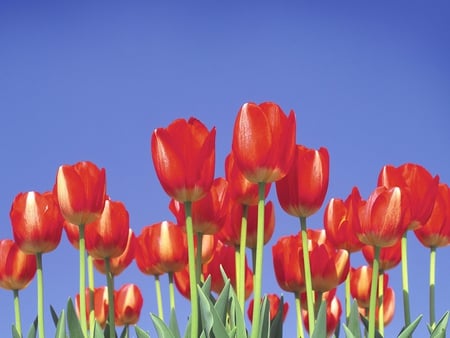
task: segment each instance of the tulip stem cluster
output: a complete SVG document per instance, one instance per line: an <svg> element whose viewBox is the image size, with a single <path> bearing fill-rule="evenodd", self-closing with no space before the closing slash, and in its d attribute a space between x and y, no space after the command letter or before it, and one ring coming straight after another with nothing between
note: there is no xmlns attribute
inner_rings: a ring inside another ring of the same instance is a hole
<svg viewBox="0 0 450 338"><path fill-rule="evenodd" d="M436 256L436 247L431 247L430 250L430 263L429 290L429 305L430 325L431 329L434 329L436 325L435 318L435 288Z"/></svg>
<svg viewBox="0 0 450 338"><path fill-rule="evenodd" d="M372 268L372 276L370 296L369 313L369 320L368 337L375 337L375 327L377 295L378 278L379 270L379 265L380 247L374 245L374 258Z"/></svg>
<svg viewBox="0 0 450 338"><path fill-rule="evenodd" d="M407 248L407 231L404 232L401 242L401 247L402 255L401 253L402 261L401 259L402 275L402 281L403 297L404 321L405 326L407 326L411 323L410 310L409 288L408 275L408 271Z"/></svg>
<svg viewBox="0 0 450 338"><path fill-rule="evenodd" d="M310 262L308 246L307 229L306 221L306 217L300 217L301 231L302 247L304 266L305 271L304 273L306 292L307 306L309 326L309 331L312 336L314 329L314 321L315 323L314 312L315 314L314 308L312 284Z"/></svg>
<svg viewBox="0 0 450 338"><path fill-rule="evenodd" d="M258 207L257 230L256 253L254 275L253 274L254 288L254 300L261 300L262 288L263 248L264 242L264 223L265 201L265 187L266 183L260 182L258 185ZM255 301L254 306L252 322L252 331L251 338L258 338L258 330L260 322L261 312L261 301Z"/></svg>

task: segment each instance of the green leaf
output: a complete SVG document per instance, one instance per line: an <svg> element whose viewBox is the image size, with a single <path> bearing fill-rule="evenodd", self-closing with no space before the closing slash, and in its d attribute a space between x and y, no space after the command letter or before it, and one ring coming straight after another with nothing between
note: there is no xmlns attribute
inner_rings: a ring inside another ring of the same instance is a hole
<svg viewBox="0 0 450 338"><path fill-rule="evenodd" d="M407 338L411 337L412 334L418 325L421 319L422 319L422 315L419 315L413 322L406 327L402 329L401 333L398 336L398 338Z"/></svg>
<svg viewBox="0 0 450 338"><path fill-rule="evenodd" d="M175 338L174 334L173 334L164 322L157 316L153 314L150 314L152 320L159 337L170 338Z"/></svg>
<svg viewBox="0 0 450 338"><path fill-rule="evenodd" d="M137 338L150 338L150 335L142 329L140 327L136 326L135 327L135 331Z"/></svg>
<svg viewBox="0 0 450 338"><path fill-rule="evenodd" d="M181 338L180 333L179 327L176 315L175 309L171 309L169 324L169 327L172 333L174 334L175 338Z"/></svg>
<svg viewBox="0 0 450 338"><path fill-rule="evenodd" d="M104 338L105 336L102 330L100 325L99 325L97 321L94 321L94 326L93 330L94 334L94 338Z"/></svg>
<svg viewBox="0 0 450 338"><path fill-rule="evenodd" d="M38 318L36 317L31 326L28 332L27 338L36 338L37 334Z"/></svg>
<svg viewBox="0 0 450 338"><path fill-rule="evenodd" d="M360 318L357 302L353 300L351 307L351 309L348 323L348 327L347 326L343 325L348 337L348 335L347 331L348 330L352 333L352 337L357 338L361 338L362 336L361 337ZM345 328L347 327L346 331Z"/></svg>
<svg viewBox="0 0 450 338"><path fill-rule="evenodd" d="M283 310L284 300L282 295L280 298L280 303L275 316L271 323L270 328L270 338L282 338L283 336Z"/></svg>
<svg viewBox="0 0 450 338"><path fill-rule="evenodd" d="M346 338L356 338L352 331L347 327L345 323L343 325L344 331L346 334Z"/></svg>
<svg viewBox="0 0 450 338"><path fill-rule="evenodd" d="M222 323L225 323L227 314L227 311L229 303L229 292L231 284L229 278L225 283L224 287L218 297L214 306L220 319Z"/></svg>
<svg viewBox="0 0 450 338"><path fill-rule="evenodd" d="M447 327L449 319L449 311L447 311L439 321L436 326L431 335L430 338L441 338L445 337Z"/></svg>
<svg viewBox="0 0 450 338"><path fill-rule="evenodd" d="M236 337L242 338L243 337L247 337L247 333L244 314L243 314L235 292L233 288L231 287L229 292L230 296L230 322L232 322L232 324L236 329Z"/></svg>
<svg viewBox="0 0 450 338"><path fill-rule="evenodd" d="M50 305L50 310L53 322L54 322L55 327L57 326L59 319L57 314L53 307L53 306Z"/></svg>
<svg viewBox="0 0 450 338"><path fill-rule="evenodd" d="M320 338L325 337L327 336L326 331L326 301L321 301L321 302L318 313L316 322L314 327L314 331L312 335L311 334L311 338Z"/></svg>
<svg viewBox="0 0 450 338"><path fill-rule="evenodd" d="M269 338L270 328L270 318L269 314L270 306L267 296L264 296L263 299L261 308L261 312L260 325L258 329L258 333L259 333L258 337L263 338Z"/></svg>
<svg viewBox="0 0 450 338"><path fill-rule="evenodd" d="M76 314L73 303L71 298L69 298L67 305L67 321L69 332L69 336L72 337L84 337L78 317Z"/></svg>
<svg viewBox="0 0 450 338"><path fill-rule="evenodd" d="M16 326L13 323L12 328L12 334L13 338L21 338L21 337L18 331L17 330Z"/></svg>
<svg viewBox="0 0 450 338"><path fill-rule="evenodd" d="M198 289L199 301L200 308L201 320L204 328L202 332L205 332L206 337L210 337L211 332L213 332L215 337L220 338L228 336L224 323L222 323L217 312L214 307L212 302L209 298L199 286Z"/></svg>
<svg viewBox="0 0 450 338"><path fill-rule="evenodd" d="M365 329L368 330L368 323L369 323L367 318L363 316L360 317L362 322L363 322ZM375 338L383 338L383 337L379 332L378 330L375 330Z"/></svg>
<svg viewBox="0 0 450 338"><path fill-rule="evenodd" d="M56 332L55 337L60 338L65 338L66 336L66 326L65 313L63 309L60 316L59 315L59 319L57 315L56 318L58 318L58 320L56 324ZM51 308L51 312L52 310L54 311L52 307Z"/></svg>

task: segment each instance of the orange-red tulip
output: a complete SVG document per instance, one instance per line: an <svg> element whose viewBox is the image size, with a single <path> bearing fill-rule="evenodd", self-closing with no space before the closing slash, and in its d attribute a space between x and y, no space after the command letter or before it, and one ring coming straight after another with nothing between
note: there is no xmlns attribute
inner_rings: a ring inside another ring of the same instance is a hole
<svg viewBox="0 0 450 338"><path fill-rule="evenodd" d="M232 149L236 163L243 174L250 182L257 183L263 182L268 183L276 181L284 177L290 169L294 157L296 133L296 123L294 111L291 111L288 117L278 105L272 102L265 102L258 105L254 103L246 103L241 107L235 120L232 144Z"/></svg>
<svg viewBox="0 0 450 338"><path fill-rule="evenodd" d="M356 300L360 308L369 308L370 302L371 285L372 277L372 271L373 271L371 266L364 265L357 268L351 268L350 273L350 291L352 298ZM383 290L385 291L387 287L388 281L388 274L384 273L383 284ZM377 286L380 288L380 285Z"/></svg>
<svg viewBox="0 0 450 338"><path fill-rule="evenodd" d="M93 258L106 259L120 256L124 251L127 244L129 229L129 215L123 203L116 201L106 200L103 211L99 219L86 225L85 231L86 249Z"/></svg>
<svg viewBox="0 0 450 338"><path fill-rule="evenodd" d="M190 201L192 202L200 199L206 195L212 184L214 176L215 162L215 139L216 131L214 127L210 132L199 120L191 117L188 121L181 119L176 120L170 124L167 128L158 128L153 132L151 140L151 148L152 158L156 173L161 184L166 193L171 197L180 202Z"/></svg>
<svg viewBox="0 0 450 338"><path fill-rule="evenodd" d="M129 229L127 241L127 245L121 255L114 257L110 259L110 271L113 276L116 276L122 273L124 269L126 269L131 263L134 258L135 252L136 241L136 237L132 229ZM95 268L102 273L106 275L106 270L105 263L104 259L93 259L93 263Z"/></svg>
<svg viewBox="0 0 450 338"><path fill-rule="evenodd" d="M103 328L105 328L108 315L109 306L108 297L108 290L106 286L102 286L94 289L94 316L97 323ZM87 287L85 290L86 300L86 311L87 325L89 325L90 303L90 291ZM80 319L80 296L78 293L75 298L75 308L78 316Z"/></svg>
<svg viewBox="0 0 450 338"><path fill-rule="evenodd" d="M63 228L65 233L68 240L75 249L79 250L79 226L71 223L65 220L64 220L63 224Z"/></svg>
<svg viewBox="0 0 450 338"><path fill-rule="evenodd" d="M57 203L52 192L47 192L42 194L33 191L25 193L19 193L14 200L11 208L10 215L14 239L22 251L31 254L50 252L58 246L61 238L63 226L63 220Z"/></svg>
<svg viewBox="0 0 450 338"><path fill-rule="evenodd" d="M305 289L304 269L303 258L299 258L299 252L301 252L301 238L297 235L281 237L272 248L273 264L276 278L280 288L286 291L296 293L302 293Z"/></svg>
<svg viewBox="0 0 450 338"><path fill-rule="evenodd" d="M174 278L174 282L177 289L182 296L190 300L190 286L189 271L189 267L187 264L184 269L174 272L173 276Z"/></svg>
<svg viewBox="0 0 450 338"><path fill-rule="evenodd" d="M438 194L430 217L423 227L414 230L416 236L421 243L426 247L433 248L446 246L450 244L450 188L445 184L440 184Z"/></svg>
<svg viewBox="0 0 450 338"><path fill-rule="evenodd" d="M395 292L391 287L387 287L383 293L383 317L384 327L391 323L395 313ZM369 313L368 308L359 308L359 311L362 316L369 318ZM376 314L375 319L376 325L379 325L379 316ZM376 306L376 312L378 315L379 311L379 303Z"/></svg>
<svg viewBox="0 0 450 338"><path fill-rule="evenodd" d="M272 321L276 316L280 308L281 302L281 300L279 296L275 294L268 294L267 297L269 304L270 308L269 309L269 313L270 321ZM254 298L250 302L247 313L249 320L252 321L253 315ZM285 302L283 302L282 315L282 321L284 321L286 317L289 308L289 304Z"/></svg>
<svg viewBox="0 0 450 338"><path fill-rule="evenodd" d="M298 217L306 217L310 216L319 210L323 203L328 188L329 176L329 155L326 148L321 148L317 150L307 148L301 145L297 145L293 163L286 176L282 179L276 182L276 189L279 202L283 209L289 214Z"/></svg>
<svg viewBox="0 0 450 338"><path fill-rule="evenodd" d="M164 273L178 271L184 268L187 263L186 235L180 227L173 223L168 221L164 221L143 228L138 238L135 253L135 257L138 267L143 273L151 275L160 275Z"/></svg>
<svg viewBox="0 0 450 338"><path fill-rule="evenodd" d="M13 240L5 239L0 241L0 287L9 290L21 290L28 286L36 272L36 257L33 255L27 254L20 250L17 244Z"/></svg>
<svg viewBox="0 0 450 338"><path fill-rule="evenodd" d="M360 227L359 210L363 203L358 188L354 187L351 193L344 202L340 199L332 198L325 208L324 217L324 227L326 231L326 235L328 240L339 249L344 249L350 252L350 253L359 251L364 245L358 238L354 229Z"/></svg>
<svg viewBox="0 0 450 338"><path fill-rule="evenodd" d="M128 283L128 284L123 285L120 289L115 292L115 319L116 325L133 325L138 322L143 304L143 298L140 290L137 285Z"/></svg>
<svg viewBox="0 0 450 338"><path fill-rule="evenodd" d="M393 246L403 235L407 229L408 224L405 220L405 212L408 207L408 202L407 197L399 187L390 188L382 187L377 187L372 193L365 204L360 209L360 226L355 229L357 235L361 242L370 245L381 247Z"/></svg>
<svg viewBox="0 0 450 338"><path fill-rule="evenodd" d="M203 198L192 203L192 218L193 230L195 233L210 234L215 234L224 226L230 211L230 201L228 193L228 184L226 180L222 178L217 178L214 181L209 191ZM176 218L178 225L185 227L186 219L184 205L185 204L174 199L172 199L170 203L169 208Z"/></svg>
<svg viewBox="0 0 450 338"><path fill-rule="evenodd" d="M100 217L103 209L106 197L106 187L105 168L100 169L94 164L88 161L84 161L71 165L63 165L59 167L56 179L55 189L57 198L62 214L67 221L73 224L82 225L92 222Z"/></svg>
<svg viewBox="0 0 450 338"><path fill-rule="evenodd" d="M225 172L228 183L230 198L236 202L240 204L249 205L256 205L258 202L258 185L247 180L238 167L235 161L233 151L226 157L225 164ZM269 182L265 187L265 196L266 198L270 190L271 185Z"/></svg>
<svg viewBox="0 0 450 338"><path fill-rule="evenodd" d="M407 217L408 229L415 229L421 225L426 223L431 214L438 191L439 176L434 177L423 167L419 165L410 163L406 163L398 167L387 165L383 167L379 175L378 182L378 186L392 187L397 186L401 188L403 193L407 195L409 200L409 207L407 213Z"/></svg>
<svg viewBox="0 0 450 338"><path fill-rule="evenodd" d="M388 247L384 247L380 249L379 260L379 267L380 271L386 271L395 267L400 263L401 259L401 239L393 245ZM371 265L373 264L374 256L374 250L373 246L364 246L362 250L363 255L367 262Z"/></svg>

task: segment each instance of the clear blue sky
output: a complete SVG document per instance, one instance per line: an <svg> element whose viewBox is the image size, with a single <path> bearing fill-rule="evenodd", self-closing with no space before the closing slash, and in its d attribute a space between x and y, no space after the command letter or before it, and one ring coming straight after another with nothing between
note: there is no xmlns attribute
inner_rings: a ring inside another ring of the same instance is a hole
<svg viewBox="0 0 450 338"><path fill-rule="evenodd" d="M275 101L287 112L293 108L297 115L297 142L310 147L326 146L331 154L330 183L326 201L333 197L345 198L356 184L365 199L375 186L379 170L385 164L419 163L450 184L450 61L450 5L443 1L406 1L294 3L279 2L276 6L265 2L240 4L201 1L189 4L174 3L158 4L144 1L122 2L42 2L16 3L4 1L0 5L0 154L2 166L0 178L0 238L12 238L9 214L11 203L17 193L31 190L44 191L52 188L58 166L88 159L107 170L107 191L112 199L124 202L130 214L132 228L137 233L146 225L173 218L167 208L169 200L157 180L150 157L150 136L154 128L167 126L174 118L196 116L210 128L217 126L217 151L216 176L223 175L224 160L231 147L232 127L239 107L246 101ZM48 309L51 303L59 312L78 289L78 254L63 236L60 247L44 256L44 276L47 334L52 337L54 331ZM425 336L428 314L428 252L410 235L410 284L413 319L420 313L426 315L416 336ZM277 206L275 234L265 251L263 292L281 292L273 276L271 248L279 236L295 233L299 228L297 219L287 215ZM115 280L117 287L126 282L139 284L145 297L140 325L154 332L148 313L157 311L153 278L141 274L134 264ZM437 251L437 316L450 308L450 290L444 285L449 281L450 248ZM0 336L9 335L13 317L12 293L0 289ZM36 313L36 285L34 281L21 295L24 328L28 328ZM391 272L391 284L396 290L398 305L393 323L386 330L386 337L398 333L402 324L400 268ZM286 336L295 331L295 311L292 305L285 323ZM184 299L178 298L179 319L182 324L190 306ZM323 207L308 223L313 228L322 228ZM98 275L95 282L105 284L104 276ZM363 262L359 256L353 261L356 266ZM274 188L269 197L277 203ZM292 294L285 297L292 304Z"/></svg>

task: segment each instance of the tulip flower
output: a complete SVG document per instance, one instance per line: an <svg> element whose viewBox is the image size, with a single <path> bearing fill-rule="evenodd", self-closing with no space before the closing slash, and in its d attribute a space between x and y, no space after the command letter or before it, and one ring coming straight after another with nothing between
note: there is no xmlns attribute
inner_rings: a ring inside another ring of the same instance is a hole
<svg viewBox="0 0 450 338"><path fill-rule="evenodd" d="M379 267L380 273L391 269L397 266L401 261L401 239L393 245L388 247L384 247L380 249L379 260ZM363 246L362 251L363 255L367 262L372 265L374 260L374 250L373 246Z"/></svg>
<svg viewBox="0 0 450 338"><path fill-rule="evenodd" d="M306 217L310 216L318 211L322 205L327 191L329 178L329 155L326 148L321 148L317 150L307 148L301 145L297 145L293 163L287 175L282 179L276 182L276 189L278 198L281 206L288 214L298 217Z"/></svg>
<svg viewBox="0 0 450 338"><path fill-rule="evenodd" d="M13 240L5 239L0 241L0 287L9 290L13 291L14 298L15 318L15 326L20 337L22 334L20 312L19 291L27 287L34 277L37 268L36 259L34 255L24 253Z"/></svg>
<svg viewBox="0 0 450 338"><path fill-rule="evenodd" d="M269 315L270 321L273 321L276 316L280 310L281 300L279 296L275 294L268 294L267 297L269 304ZM281 310L282 312L282 321L284 321L286 317L289 308L289 304L284 302ZM247 313L249 320L251 321L253 317L253 306L254 300L253 298L250 302Z"/></svg>
<svg viewBox="0 0 450 338"><path fill-rule="evenodd" d="M125 325L133 325L138 322L143 304L143 298L140 290L137 285L128 283L129 284L124 284L121 288L116 291L115 312L115 316L116 324L120 326Z"/></svg>
<svg viewBox="0 0 450 338"><path fill-rule="evenodd" d="M370 297L372 274L372 266L364 265L357 268L351 268L349 275L350 275L351 294L353 299L357 300L358 307L363 308L369 308L370 302ZM386 290L388 282L388 275L384 273L383 286L383 290ZM381 287L378 285L378 289Z"/></svg>
<svg viewBox="0 0 450 338"><path fill-rule="evenodd" d="M379 315L375 317L376 319L376 323L379 328L379 333L383 334L383 328L389 324L390 324L394 316L395 312L395 292L391 287L387 287L383 292L383 305L381 308L379 303L378 305L377 303L376 312ZM359 313L363 316L367 318L369 317L369 312L368 308L363 308L359 307ZM380 323L380 318L383 318L382 323Z"/></svg>
<svg viewBox="0 0 450 338"><path fill-rule="evenodd" d="M94 164L88 161L84 161L71 165L64 165L60 166L57 173L54 191L58 201L61 212L66 221L79 226L79 283L80 305L83 312L86 308L86 303L84 290L85 288L85 225L94 221L100 217L103 210L106 198L106 176L104 168L100 169ZM85 317L82 315L80 325L85 336L87 333L87 325Z"/></svg>
<svg viewBox="0 0 450 338"><path fill-rule="evenodd" d="M104 329L108 318L109 308L108 293L108 289L105 285L94 289L94 316L97 323ZM89 325L89 317L90 311L89 304L91 304L90 299L90 291L87 287L85 290L85 296L88 300L84 318ZM75 308L78 316L80 319L84 316L81 316L80 301L80 296L78 293L75 298Z"/></svg>
<svg viewBox="0 0 450 338"><path fill-rule="evenodd" d="M194 233L207 234L215 234L223 227L229 214L230 205L230 201L228 193L228 182L223 178L218 178L213 181L211 188L205 196L201 199L192 203L192 220ZM186 217L184 204L172 198L169 208L176 218L178 225L185 227L186 223Z"/></svg>

